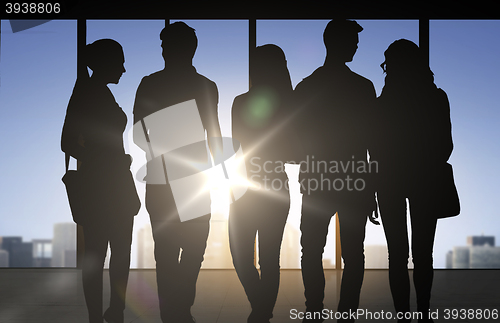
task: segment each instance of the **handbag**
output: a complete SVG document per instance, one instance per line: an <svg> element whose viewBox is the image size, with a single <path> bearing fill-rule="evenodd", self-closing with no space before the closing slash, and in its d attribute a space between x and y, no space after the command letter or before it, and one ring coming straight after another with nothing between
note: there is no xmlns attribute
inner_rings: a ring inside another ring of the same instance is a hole
<svg viewBox="0 0 500 323"><path fill-rule="evenodd" d="M62 179L62 180L65 185L69 203L74 223L83 224L83 220L85 217L86 212L85 208L87 203L85 201L85 196L83 187L84 185L84 179L78 171L74 170L69 170L69 165L70 155L66 153L65 156L65 164L66 172Z"/></svg>
<svg viewBox="0 0 500 323"><path fill-rule="evenodd" d="M123 216L135 216L139 212L141 205L136 189L133 176L129 169L131 163L115 165L114 171L108 171L104 173L88 174L84 175L81 171L69 170L69 155L66 153L66 172L62 179L66 187L67 194L74 222L81 225L87 223L96 221L101 222L106 219L118 220Z"/></svg>
<svg viewBox="0 0 500 323"><path fill-rule="evenodd" d="M429 210L434 214L437 219L456 216L460 214L460 202L458 192L455 184L452 165L448 163L435 169L433 178L431 180L431 187L429 190Z"/></svg>

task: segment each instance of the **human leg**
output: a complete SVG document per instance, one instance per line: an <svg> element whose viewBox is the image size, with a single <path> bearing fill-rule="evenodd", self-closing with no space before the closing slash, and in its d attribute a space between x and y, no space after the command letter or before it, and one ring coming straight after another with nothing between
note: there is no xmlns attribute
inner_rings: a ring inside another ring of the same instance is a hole
<svg viewBox="0 0 500 323"><path fill-rule="evenodd" d="M417 310L422 313L424 318L423 322L431 321L428 317L433 279L433 249L437 220L434 216L428 214L429 210L425 210L424 206L418 201L412 201L410 198L411 221L412 229L412 253L414 266L413 275L413 279L415 287L417 299Z"/></svg>
<svg viewBox="0 0 500 323"><path fill-rule="evenodd" d="M84 294L87 306L90 323L103 323L103 272L104 262L107 250L108 242L105 232L99 224L88 224L83 227L84 233L84 238L85 250L82 271L82 279Z"/></svg>
<svg viewBox="0 0 500 323"><path fill-rule="evenodd" d="M210 229L210 214L188 221L179 224L179 240L182 251L178 265L178 275L177 279L180 286L178 295L177 304L181 322L192 322L190 310L195 301L197 280L201 266L203 261Z"/></svg>
<svg viewBox="0 0 500 323"><path fill-rule="evenodd" d="M289 209L289 204L281 200L264 202L265 210L258 215L259 221L258 235L259 239L259 262L261 274L259 293L259 309L258 311L261 322L268 322L273 317L272 313L275 305L278 294L280 279L280 257L281 245Z"/></svg>
<svg viewBox="0 0 500 323"><path fill-rule="evenodd" d="M180 220L178 219L177 212L170 187L167 185L146 185L146 206L151 220L152 232L155 245L154 249L154 253L156 264L156 276L157 280L160 314L161 318L164 323L173 322L177 319L177 293L180 287L179 282L180 270L178 261L180 252L180 235L179 228Z"/></svg>
<svg viewBox="0 0 500 323"><path fill-rule="evenodd" d="M129 273L130 265L130 255L132 239L133 217L128 217L120 220L120 223L113 225L113 227L110 231L110 246L111 250L109 270L111 290L110 301L110 308L105 312L104 317L107 322L119 323L123 323L123 312L125 308L125 299Z"/></svg>
<svg viewBox="0 0 500 323"><path fill-rule="evenodd" d="M255 239L257 231L256 215L257 211L252 208L254 200L249 196L232 204L228 223L229 229L229 240L231 253L235 270L242 285L253 310L257 305L259 298L260 276L254 264L254 253Z"/></svg>
<svg viewBox="0 0 500 323"><path fill-rule="evenodd" d="M408 271L409 246L408 239L406 209L406 199L403 195L393 191L387 191L383 190L378 192L378 199L380 211L388 248L389 258L389 279L391 291L396 312L410 312L410 283Z"/></svg>
<svg viewBox="0 0 500 323"><path fill-rule="evenodd" d="M342 257L344 261L344 266L341 285L340 300L338 306L338 312L356 312L358 308L360 293L364 275L364 247L365 229L367 218L366 210L358 209L354 206L349 208L341 208L338 213L340 228L340 234L342 253ZM344 322L350 322L354 320L346 319L348 320L337 320Z"/></svg>
<svg viewBox="0 0 500 323"><path fill-rule="evenodd" d="M301 240L302 253L301 262L302 275L305 290L306 306L307 311L312 312L321 311L323 306L325 283L325 278L323 270L323 254L328 232L328 227L332 216L327 216L318 212L309 211L302 214L300 228L302 233Z"/></svg>

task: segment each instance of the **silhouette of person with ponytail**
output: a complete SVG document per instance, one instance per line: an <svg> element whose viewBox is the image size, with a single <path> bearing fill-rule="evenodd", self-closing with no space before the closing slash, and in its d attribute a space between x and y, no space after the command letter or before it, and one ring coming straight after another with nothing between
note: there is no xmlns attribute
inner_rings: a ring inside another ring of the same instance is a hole
<svg viewBox="0 0 500 323"><path fill-rule="evenodd" d="M82 183L82 193L85 197L86 205L86 213L84 218L77 220L83 226L84 236L84 255L82 273L83 287L90 323L102 323L104 318L107 322L124 323L125 297L129 272L133 220L140 207L140 203L130 171L131 157L124 152L123 135L127 121L126 115L116 102L107 84L117 84L125 71L123 50L120 44L110 39L102 39L86 46L84 54L86 64L93 72L91 77L87 75L77 80L68 106L62 134L61 146L67 157L71 156L78 160ZM110 305L103 316L103 268L109 242L111 253L109 269L111 290Z"/></svg>

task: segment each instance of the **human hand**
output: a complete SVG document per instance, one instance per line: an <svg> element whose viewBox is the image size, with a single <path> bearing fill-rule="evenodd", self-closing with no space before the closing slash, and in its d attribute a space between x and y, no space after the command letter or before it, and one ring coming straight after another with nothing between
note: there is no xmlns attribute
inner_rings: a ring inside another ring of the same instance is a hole
<svg viewBox="0 0 500 323"><path fill-rule="evenodd" d="M374 207L372 212L368 217L370 221L371 222L376 225L380 225L380 222L377 220L379 216L378 210L378 206L376 201L374 198Z"/></svg>

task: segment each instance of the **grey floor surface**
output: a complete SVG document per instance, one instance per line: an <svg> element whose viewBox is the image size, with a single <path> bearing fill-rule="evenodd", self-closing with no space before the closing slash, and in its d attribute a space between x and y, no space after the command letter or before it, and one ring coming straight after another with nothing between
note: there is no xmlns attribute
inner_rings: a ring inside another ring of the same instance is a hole
<svg viewBox="0 0 500 323"><path fill-rule="evenodd" d="M76 269L1 269L0 274L0 323L53 323L57 322L74 323L87 323L86 308L81 283L81 271ZM500 319L478 319L479 313L492 315L500 310L500 270L436 270L433 289L432 310L440 316L435 322L498 322ZM196 301L192 311L197 323L244 323L250 311L250 307L234 270L202 270L198 280ZM125 322L142 323L161 323L159 315L155 274L155 270L132 270L130 274ZM359 316L359 322L397 322L387 319L387 312L393 312L392 301L389 288L387 270L366 270L359 308L366 313ZM300 270L281 270L281 285L272 323L287 322L302 322L294 314L305 310L304 303L303 288ZM338 286L341 272L334 270L326 270L327 281L325 307L334 311L337 303ZM105 270L105 281L104 300L109 299L108 272ZM335 319L328 319L324 322L335 322ZM444 318L449 312L449 319ZM414 290L412 296L414 306ZM457 314L456 320L452 315Z"/></svg>

